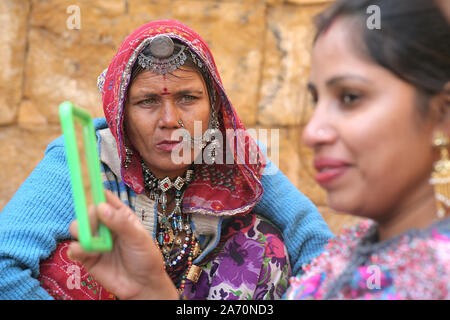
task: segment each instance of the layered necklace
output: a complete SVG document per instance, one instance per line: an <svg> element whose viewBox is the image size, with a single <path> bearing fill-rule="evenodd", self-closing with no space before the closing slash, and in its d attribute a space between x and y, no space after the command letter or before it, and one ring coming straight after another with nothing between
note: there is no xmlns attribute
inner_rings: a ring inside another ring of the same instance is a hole
<svg viewBox="0 0 450 320"><path fill-rule="evenodd" d="M143 168L144 182L147 190L151 199L156 201L157 207L161 206L161 211L157 208L157 229L156 242L161 252L165 262L165 268L174 283L178 283L178 291L182 293L187 279L196 282L202 270L191 262L201 254L200 244L191 228L190 214L183 214L182 209L182 202L185 190L188 184L192 181L194 172L192 169L188 169L183 177L179 176L172 181L168 176L163 179L157 179L143 161L141 163ZM168 205L169 204L167 194L173 188L175 204L173 211L169 212Z"/></svg>

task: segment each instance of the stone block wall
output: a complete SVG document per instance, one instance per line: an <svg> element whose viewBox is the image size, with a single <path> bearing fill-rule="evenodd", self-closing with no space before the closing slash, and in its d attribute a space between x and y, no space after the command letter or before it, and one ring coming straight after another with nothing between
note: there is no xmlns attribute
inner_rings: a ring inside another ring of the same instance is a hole
<svg viewBox="0 0 450 320"><path fill-rule="evenodd" d="M339 232L343 226L355 223L356 219L346 215L337 214L327 207L325 193L313 180L312 153L301 141L302 130L311 112L310 99L306 90L312 39L314 35L313 16L325 8L332 0L83 0L1 0L0 5L0 40L3 48L0 52L0 193L0 210L4 207L20 185L39 162L48 143L61 134L58 116L58 106L62 101L70 100L91 112L94 117L102 116L101 99L96 86L96 78L109 63L119 45L128 34L143 23L157 19L178 19L196 30L210 45L227 92L247 128L279 130L279 166L295 185L317 205L334 232ZM79 10L79 28L73 28L73 6ZM268 145L271 156L270 136Z"/></svg>

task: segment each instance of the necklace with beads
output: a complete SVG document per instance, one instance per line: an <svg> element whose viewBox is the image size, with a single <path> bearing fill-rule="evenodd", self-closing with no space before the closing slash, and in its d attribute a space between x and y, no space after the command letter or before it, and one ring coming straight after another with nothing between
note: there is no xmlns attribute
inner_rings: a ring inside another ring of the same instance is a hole
<svg viewBox="0 0 450 320"><path fill-rule="evenodd" d="M192 181L194 170L188 169L183 177L177 177L174 181L167 177L160 179L156 178L142 160L142 163L145 185L151 199L156 201L157 205L161 207L161 211L157 209L157 215L158 219L157 224L156 242L162 254L165 264L165 268L169 275L175 283L179 282L178 289L180 294L183 292L186 280L197 281L200 275L202 269L193 264L193 260L199 256L201 252L200 245L191 228L191 224L190 215L182 213L182 202L185 190L188 184ZM168 206L168 200L167 193L174 189L175 208L169 213Z"/></svg>

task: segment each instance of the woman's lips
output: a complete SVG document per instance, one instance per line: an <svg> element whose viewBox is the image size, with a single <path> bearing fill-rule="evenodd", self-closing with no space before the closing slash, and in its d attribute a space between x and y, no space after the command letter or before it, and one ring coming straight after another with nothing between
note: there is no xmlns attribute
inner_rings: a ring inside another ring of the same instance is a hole
<svg viewBox="0 0 450 320"><path fill-rule="evenodd" d="M346 162L338 159L330 158L315 158L314 161L314 166L317 171L316 176L315 174L315 179L320 185L324 186L330 183L345 173L349 169L350 165Z"/></svg>
<svg viewBox="0 0 450 320"><path fill-rule="evenodd" d="M168 152L177 151L182 147L182 142L183 140L176 141L172 140L164 140L156 144L156 148L160 150Z"/></svg>

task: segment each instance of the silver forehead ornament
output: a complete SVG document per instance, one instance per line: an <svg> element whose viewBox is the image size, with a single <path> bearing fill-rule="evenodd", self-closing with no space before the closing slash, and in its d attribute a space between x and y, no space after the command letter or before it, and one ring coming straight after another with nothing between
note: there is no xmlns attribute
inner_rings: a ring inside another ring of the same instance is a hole
<svg viewBox="0 0 450 320"><path fill-rule="evenodd" d="M185 45L175 44L171 38L166 35L159 35L152 39L147 47L138 55L138 64L143 68L147 69L156 74L167 74L181 67L186 62Z"/></svg>

